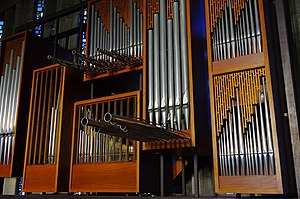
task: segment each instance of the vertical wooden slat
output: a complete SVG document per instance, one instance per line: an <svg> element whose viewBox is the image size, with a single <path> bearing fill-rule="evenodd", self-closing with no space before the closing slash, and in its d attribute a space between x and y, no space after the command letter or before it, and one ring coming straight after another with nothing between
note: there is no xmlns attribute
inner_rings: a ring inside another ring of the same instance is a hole
<svg viewBox="0 0 300 199"><path fill-rule="evenodd" d="M33 164L31 163L32 157L32 141L34 134L34 130L35 116L36 102L36 98L34 97L33 108L33 110L31 114L31 123L30 127L31 129L29 141L28 159L28 164ZM37 94L38 86L39 74L37 73L35 73L35 82L34 95L35 97Z"/></svg>

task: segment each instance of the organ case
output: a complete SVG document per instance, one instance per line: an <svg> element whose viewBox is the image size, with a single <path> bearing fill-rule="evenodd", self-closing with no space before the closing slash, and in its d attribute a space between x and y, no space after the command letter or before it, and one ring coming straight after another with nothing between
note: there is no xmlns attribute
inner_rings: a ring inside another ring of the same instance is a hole
<svg viewBox="0 0 300 199"><path fill-rule="evenodd" d="M145 37L144 32L145 27L144 26L145 17L144 6L144 1L140 0L125 0L127 1L115 0L111 1L107 0L91 0L88 4L88 12L89 14L87 30L87 47L86 56L94 59L96 64L90 66L97 68L97 73L91 75L89 74L85 75L85 80L95 79L116 74L119 74L143 68L144 47L143 42Z"/></svg>
<svg viewBox="0 0 300 199"><path fill-rule="evenodd" d="M146 48L147 54L145 61L147 63L143 72L144 80L143 84L144 98L144 113L143 117L153 125L161 126L172 131L181 131L187 134L188 139L163 140L154 142L147 142L143 143L143 150L171 148L192 147L196 146L195 130L194 123L193 81L192 68L190 18L190 0L181 0L177 1L171 0L153 0L151 1L146 1L147 20L146 21L146 32L147 44Z"/></svg>
<svg viewBox="0 0 300 199"><path fill-rule="evenodd" d="M224 193L228 192L239 193L280 194L288 192L286 188L285 177L282 171L288 166L282 161L285 157L280 156L280 151L284 150L279 138L284 132L277 123L281 123L276 116L277 109L275 105L274 92L278 92L274 87L276 81L272 75L276 65L270 65L270 55L272 51L268 46L268 38L273 36L266 34L265 9L266 1L260 0L245 0L241 1L229 0L218 1L214 0L206 0L206 18L209 73L211 108L211 119L213 135L213 149L215 188L217 193Z"/></svg>
<svg viewBox="0 0 300 199"><path fill-rule="evenodd" d="M0 177L17 177L22 176L26 135L27 122L26 121L28 116L30 99L29 96L32 73L33 69L49 64L49 61L45 58L52 48L51 44L35 36L29 32L22 32L3 39L1 42L1 50L0 69L1 73L0 92L0 124L1 128L0 137ZM45 48L40 49L41 45ZM38 52L39 56L35 56Z"/></svg>

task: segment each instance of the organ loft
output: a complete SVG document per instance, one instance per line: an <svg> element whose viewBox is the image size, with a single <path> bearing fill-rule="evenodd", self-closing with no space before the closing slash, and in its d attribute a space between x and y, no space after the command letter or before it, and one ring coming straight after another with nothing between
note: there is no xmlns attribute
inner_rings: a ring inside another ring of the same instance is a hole
<svg viewBox="0 0 300 199"><path fill-rule="evenodd" d="M37 197L95 197L99 198L122 197L226 198L247 197L272 198L298 198L300 191L300 177L299 98L300 24L297 19L300 14L300 2L295 0L286 1L280 0L53 0L0 0L0 195L5 198L11 195L28 198Z"/></svg>

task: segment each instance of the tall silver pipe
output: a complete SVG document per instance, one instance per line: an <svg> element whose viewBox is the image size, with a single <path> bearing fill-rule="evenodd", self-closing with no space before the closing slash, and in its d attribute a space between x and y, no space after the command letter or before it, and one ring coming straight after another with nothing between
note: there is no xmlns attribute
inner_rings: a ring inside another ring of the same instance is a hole
<svg viewBox="0 0 300 199"><path fill-rule="evenodd" d="M255 110L254 108L255 116L255 127L257 139L257 146L258 160L258 164L259 174L263 175L263 163L262 152L261 135L260 131L259 122L257 106L254 106Z"/></svg>
<svg viewBox="0 0 300 199"><path fill-rule="evenodd" d="M225 15L224 11L221 11L221 16L220 20L221 24L221 30L222 34L221 32L222 38L221 45L221 49L223 53L223 59L227 59L228 57L227 58L226 43L226 39L225 26L224 28L225 24L225 20L224 22Z"/></svg>
<svg viewBox="0 0 300 199"><path fill-rule="evenodd" d="M82 141L81 130L79 130L78 133L77 140L77 144L78 158L78 162L76 163L80 163L81 155L81 151Z"/></svg>
<svg viewBox="0 0 300 199"><path fill-rule="evenodd" d="M6 132L9 133L13 132L13 130L10 125L11 124L12 116L13 116L12 111L13 105L14 107L13 100L15 86L15 82L16 70L12 69L11 74L12 72L11 77L11 82L9 91L8 96L8 102L7 119L6 128Z"/></svg>
<svg viewBox="0 0 300 199"><path fill-rule="evenodd" d="M2 130L7 133L9 133L7 128L8 118L9 117L11 117L8 114L8 109L10 102L11 89L12 79L12 70L13 66L14 50L11 50L10 58L10 62L9 62L7 70L8 70L6 82L6 87L4 95L4 102L3 106L4 106L2 118L3 122L2 126Z"/></svg>
<svg viewBox="0 0 300 199"><path fill-rule="evenodd" d="M181 112L182 106L182 100L181 96L182 92L181 81L181 69L180 62L181 64L180 47L180 39L179 20L179 7L178 2L174 2L173 5L173 9L174 13L173 18L173 28L174 49L174 64L175 68L174 73L175 71L175 77L174 81L175 85L175 107L176 113L177 127L179 131L181 128L181 118L182 110Z"/></svg>
<svg viewBox="0 0 300 199"><path fill-rule="evenodd" d="M187 29L186 14L187 16L186 9L186 0L180 0L180 27L181 47L181 56L182 76L182 98L183 108L184 112L186 129L189 129L190 112L189 107L189 97L190 99L189 92L189 78L188 57L187 36Z"/></svg>
<svg viewBox="0 0 300 199"><path fill-rule="evenodd" d="M154 14L154 60L153 58L154 62L154 107L155 119L156 125L160 125L161 104L160 99L160 74L159 55L159 41L160 43L159 36L159 16L158 14Z"/></svg>
<svg viewBox="0 0 300 199"><path fill-rule="evenodd" d="M112 33L113 37L112 35L113 39L112 38L113 42L113 45L112 50L117 50L117 42L116 44L117 40L117 31L118 27L117 26L117 20L118 22L117 17L117 11L116 7L113 7L113 20L112 18L113 22L113 35Z"/></svg>
<svg viewBox="0 0 300 199"><path fill-rule="evenodd" d="M249 128L251 128L252 135L253 141L253 147L254 161L255 169L254 173L255 175L259 175L259 171L258 154L257 139L256 135L255 122L253 114L251 117L251 127L249 124Z"/></svg>
<svg viewBox="0 0 300 199"><path fill-rule="evenodd" d="M266 91L266 86L265 77L263 77L262 78L263 95L264 97L264 106L265 116L266 128L267 140L268 150L270 165L271 166L270 170L270 174L273 175L275 174L274 155L274 151L273 148L272 137L270 123L269 111L267 97L268 99L267 89Z"/></svg>
<svg viewBox="0 0 300 199"><path fill-rule="evenodd" d="M4 129L2 129L2 127L4 123L5 118L3 116L4 108L4 104L6 93L7 88L8 70L9 64L5 64L5 68L4 75L0 77L3 79L2 84L2 90L0 98L1 102L0 100L0 134L2 133L6 133L4 131Z"/></svg>
<svg viewBox="0 0 300 199"><path fill-rule="evenodd" d="M247 54L247 48L248 50L247 43L247 38L245 19L244 10L242 10L241 13L242 13L240 19L240 24L239 22L241 34L242 37L241 42L242 54L243 56Z"/></svg>
<svg viewBox="0 0 300 199"><path fill-rule="evenodd" d="M247 36L248 46L247 44L248 48L247 51L248 53L246 54L252 54L252 50L251 45L252 47L251 37L250 24L249 19L250 21L249 17L249 13L248 15L249 10L248 7L248 3L245 3L245 16L246 26Z"/></svg>
<svg viewBox="0 0 300 199"><path fill-rule="evenodd" d="M15 112L17 112L16 108L17 106L17 100L19 88L20 72L21 65L21 61L22 61L20 56L17 56L17 63L16 67L14 83L12 99L12 104L11 117L9 127L10 125L10 131L13 132L14 132L14 128L16 117L15 119L16 115Z"/></svg>
<svg viewBox="0 0 300 199"><path fill-rule="evenodd" d="M256 31L257 41L258 52L262 52L263 48L262 50L262 46L261 33L260 24L259 13L258 4L257 0L254 0L254 6L255 22L255 27Z"/></svg>
<svg viewBox="0 0 300 199"><path fill-rule="evenodd" d="M130 0L130 23L129 32L130 30L129 35L129 55L132 56L133 54L133 33L134 35L133 30L134 27L133 22L134 24L133 19L133 11L134 13L133 6L133 0Z"/></svg>
<svg viewBox="0 0 300 199"><path fill-rule="evenodd" d="M254 21L253 11L252 4L252 0L249 0L249 9L250 21L251 33L251 37L252 43L253 53L257 53L257 49L256 44L257 43L256 38L255 32Z"/></svg>
<svg viewBox="0 0 300 199"><path fill-rule="evenodd" d="M264 117L263 112L262 108L263 109L261 100L262 96L260 90L258 93L259 111L260 127L261 127L260 130L262 143L262 147L263 163L263 173L264 175L268 175L269 171L268 166L268 160L267 147L265 131L265 125L263 119Z"/></svg>
<svg viewBox="0 0 300 199"><path fill-rule="evenodd" d="M229 144L230 151L230 155L232 170L232 175L235 175L236 171L234 157L234 138L233 140L234 135L232 134L234 134L233 129L233 122L232 115L229 111L229 136L229 140L230 146Z"/></svg>
<svg viewBox="0 0 300 199"><path fill-rule="evenodd" d="M136 3L133 3L133 28L132 26L133 30L133 56L136 56L137 54L137 47L136 49L137 45L137 7Z"/></svg>
<svg viewBox="0 0 300 199"><path fill-rule="evenodd" d="M170 115L170 119L171 129L174 129L174 71L173 44L173 23L171 19L168 19L167 22L167 35L168 35L167 39L168 57L168 99L168 111Z"/></svg>
<svg viewBox="0 0 300 199"><path fill-rule="evenodd" d="M124 27L123 18L121 18L119 19L120 23L119 21L120 26L120 30L119 45L119 52L122 56L123 54L124 45L123 47L124 42Z"/></svg>
<svg viewBox="0 0 300 199"><path fill-rule="evenodd" d="M166 127L167 116L168 110L167 103L168 95L167 97L168 92L167 88L168 84L167 73L167 56L166 35L166 4L165 0L160 0L160 16L159 14L160 20L160 47L160 79L161 87L160 85L161 91L161 106L162 122L161 122L163 127Z"/></svg>
<svg viewBox="0 0 300 199"><path fill-rule="evenodd" d="M249 133L248 137L249 141L249 145L250 151L249 150L250 156L251 166L252 174L255 174L255 161L253 147L254 149L253 145L253 141L254 141L252 137L252 130L250 125L249 123L249 128L248 133Z"/></svg>
<svg viewBox="0 0 300 199"><path fill-rule="evenodd" d="M89 51L90 56L93 56L94 50L93 46L94 40L94 23L95 19L94 21L95 13L95 5L92 5L91 8L91 12L90 17L91 15L90 24L90 36L89 34L90 38L89 44L90 48Z"/></svg>
<svg viewBox="0 0 300 199"><path fill-rule="evenodd" d="M51 109L50 127L49 132L48 152L48 163L51 164L51 159L52 143L53 136L54 120L54 113L55 111L53 106Z"/></svg>
<svg viewBox="0 0 300 199"><path fill-rule="evenodd" d="M233 58L236 57L235 39L234 32L234 28L233 19L234 21L232 8L231 4L232 6L231 0L229 0L228 4L229 10L229 20L230 24L229 22L230 26L230 39L232 51L232 56Z"/></svg>
<svg viewBox="0 0 300 199"><path fill-rule="evenodd" d="M141 9L137 8L136 15L136 56L138 56L139 58L140 54L140 35L141 37L140 30L140 10Z"/></svg>
<svg viewBox="0 0 300 199"><path fill-rule="evenodd" d="M119 53L120 47L120 34L121 28L120 19L120 15L118 12L116 18L116 24L117 22L116 27L116 49Z"/></svg>
<svg viewBox="0 0 300 199"><path fill-rule="evenodd" d="M220 53L219 40L219 36L220 38L219 33L219 31L218 24L216 24L215 29L215 39L216 53L216 61L219 61L221 57Z"/></svg>
<svg viewBox="0 0 300 199"><path fill-rule="evenodd" d="M223 168L223 158L222 154L221 141L221 137L219 137L218 140L218 146L219 160L219 164L220 176L223 176L224 175Z"/></svg>
<svg viewBox="0 0 300 199"><path fill-rule="evenodd" d="M140 13L140 31L139 29L140 35L140 42L139 40L140 48L140 56L144 55L143 54L143 15L144 14Z"/></svg>
<svg viewBox="0 0 300 199"><path fill-rule="evenodd" d="M14 118L13 123L14 127L16 126L17 114L17 112L19 104L19 100L21 85L20 87L21 78L23 71L23 61L22 61L24 56L25 50L25 41L23 41L22 44L22 48L21 55L20 59L17 59L18 62L19 60L19 68L17 70L17 78L18 76L17 84L16 99L15 97L16 101L15 105L16 105L14 113Z"/></svg>
<svg viewBox="0 0 300 199"><path fill-rule="evenodd" d="M224 5L225 9L224 8L225 22L225 27L226 41L226 45L227 53L226 51L227 57L227 58L231 58L230 47L230 33L229 29L228 16L228 10L226 2Z"/></svg>
<svg viewBox="0 0 300 199"><path fill-rule="evenodd" d="M149 118L150 124L153 124L154 120L153 121L154 109L154 81L154 62L153 64L154 57L153 52L154 54L153 47L153 30L151 29L149 30L148 31L148 108Z"/></svg>
<svg viewBox="0 0 300 199"><path fill-rule="evenodd" d="M94 16L94 26L93 31L94 29L93 36L94 34L92 46L93 50L93 56L96 56L97 52L96 47L97 49L98 41L98 35L99 37L98 30L98 15L97 11L95 11Z"/></svg>
<svg viewBox="0 0 300 199"><path fill-rule="evenodd" d="M97 32L96 37L97 39L96 40L95 51L96 59L99 59L99 55L96 54L98 54L97 52L97 48L100 48L101 39L100 34L101 30L101 26L100 17L97 16L97 23L96 25L97 29L96 34Z"/></svg>
<svg viewBox="0 0 300 199"><path fill-rule="evenodd" d="M230 153L230 145L229 132L230 134L229 129L228 120L226 120L225 123L225 135L224 135L226 142L226 155L228 167L228 175L231 176L232 174L231 158Z"/></svg>
<svg viewBox="0 0 300 199"><path fill-rule="evenodd" d="M229 173L228 170L228 166L227 153L226 142L225 133L226 135L225 130L225 129L223 126L222 137L221 135L222 139L222 143L223 153L223 158L224 170L226 177Z"/></svg>
<svg viewBox="0 0 300 199"><path fill-rule="evenodd" d="M108 49L110 51L112 51L113 47L113 16L114 18L113 11L114 11L113 4L113 0L110 0L110 29L108 33L109 37L108 42L109 40Z"/></svg>
<svg viewBox="0 0 300 199"><path fill-rule="evenodd" d="M224 58L222 46L222 27L221 23L222 25L222 20L219 20L217 24L218 28L218 36L219 38L218 43L218 47L220 55L220 60L223 60Z"/></svg>
<svg viewBox="0 0 300 199"><path fill-rule="evenodd" d="M238 139L237 125L236 120L236 114L234 101L233 99L231 103L232 109L233 125L233 130L234 146L234 152L236 167L236 175L240 175L240 163L239 156Z"/></svg>
<svg viewBox="0 0 300 199"><path fill-rule="evenodd" d="M243 138L242 123L240 107L239 92L238 87L236 87L235 92L236 96L237 110L237 116L238 130L239 144L239 148L241 163L241 175L245 175L245 159L244 142Z"/></svg>

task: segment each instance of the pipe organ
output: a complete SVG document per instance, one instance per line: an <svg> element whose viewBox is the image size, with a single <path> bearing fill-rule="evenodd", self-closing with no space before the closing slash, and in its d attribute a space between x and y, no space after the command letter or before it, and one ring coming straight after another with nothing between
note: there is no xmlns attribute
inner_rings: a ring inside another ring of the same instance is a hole
<svg viewBox="0 0 300 199"><path fill-rule="evenodd" d="M31 96L30 110L28 119L27 140L23 176L23 191L28 192L55 192L68 190L68 177L70 161L69 160L71 148L71 139L72 103L77 100L88 96L84 90L85 85L77 80L83 76L79 73L77 73L73 70L57 64L53 65L34 70L33 74ZM81 87L81 91L75 91L72 89Z"/></svg>
<svg viewBox="0 0 300 199"><path fill-rule="evenodd" d="M276 124L274 100L272 86L271 66L269 60L264 13L264 0L245 0L241 1L229 0L206 0L206 17L209 72L211 108L211 118L213 134L213 147L215 182L215 188L217 193L224 193L228 192L239 193L278 194L285 192L284 185L284 177L280 170L285 168L281 161L278 135L281 131Z"/></svg>
<svg viewBox="0 0 300 199"><path fill-rule="evenodd" d="M87 54L85 57L89 59L81 59L84 61L88 61L89 66L95 73L87 73L86 80L90 79L113 74L117 74L141 68L143 64L143 39L144 19L143 9L144 11L143 1L139 0L129 0L125 1L111 0L104 0L100 1L91 1L89 4L89 11L88 32Z"/></svg>
<svg viewBox="0 0 300 199"><path fill-rule="evenodd" d="M2 40L0 64L1 77L0 82L0 177L4 177L21 176L23 166L26 131L23 130L27 128L27 124L25 121L27 118L29 99L27 95L30 88L27 84L30 84L32 74L30 74L37 65L44 65L48 62L41 57L33 60L31 56L39 50L42 57L46 53L48 53L51 49L49 43L44 42L38 38L34 38L29 32L23 32ZM34 45L39 46L45 46L44 50L37 49Z"/></svg>
<svg viewBox="0 0 300 199"><path fill-rule="evenodd" d="M193 135L193 115L192 91L191 81L192 81L190 54L190 40L189 1L181 0L177 1L171 0L154 0L152 1L147 1L147 19L146 23L147 31L147 68L145 71L147 95L147 118L151 124L159 126L168 129L182 131L187 131ZM194 143L194 137L192 136L191 143ZM188 140L185 144L190 145ZM150 144L146 144L151 148Z"/></svg>

